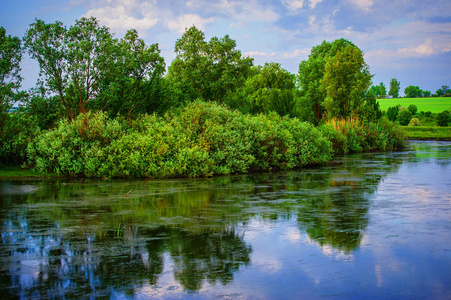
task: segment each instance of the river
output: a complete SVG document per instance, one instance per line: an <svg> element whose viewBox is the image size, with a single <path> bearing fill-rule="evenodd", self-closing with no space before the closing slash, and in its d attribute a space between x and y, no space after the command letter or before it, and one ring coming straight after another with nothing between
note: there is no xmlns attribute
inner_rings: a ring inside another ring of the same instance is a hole
<svg viewBox="0 0 451 300"><path fill-rule="evenodd" d="M11 298L36 299L42 298L189 299L451 299L451 142L415 142L402 152L374 153L338 157L328 165L287 172L199 179L135 180L0 180L1 267L0 294L2 299Z"/></svg>

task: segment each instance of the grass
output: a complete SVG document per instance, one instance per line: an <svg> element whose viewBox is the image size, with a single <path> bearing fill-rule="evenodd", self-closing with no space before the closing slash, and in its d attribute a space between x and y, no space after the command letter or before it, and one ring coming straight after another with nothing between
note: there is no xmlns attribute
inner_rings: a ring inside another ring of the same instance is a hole
<svg viewBox="0 0 451 300"><path fill-rule="evenodd" d="M380 105L380 109L385 111L390 107L394 106L398 104L406 108L411 104L417 105L418 110L417 114L421 111L430 111L433 113L439 113L445 110L451 109L451 97L430 97L426 98L406 98L384 99L377 99Z"/></svg>
<svg viewBox="0 0 451 300"><path fill-rule="evenodd" d="M58 177L58 175L53 173L48 173L40 172L28 169L23 169L19 166L0 166L0 180L5 179L26 178L49 178Z"/></svg>
<svg viewBox="0 0 451 300"><path fill-rule="evenodd" d="M451 141L451 127L442 127L420 126L404 126L402 127L405 132L408 139L427 140L442 140Z"/></svg>

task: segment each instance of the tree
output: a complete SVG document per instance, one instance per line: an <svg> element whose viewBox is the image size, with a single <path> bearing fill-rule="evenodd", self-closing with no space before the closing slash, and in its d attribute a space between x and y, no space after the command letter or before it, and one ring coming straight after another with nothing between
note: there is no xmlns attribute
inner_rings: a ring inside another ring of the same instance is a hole
<svg viewBox="0 0 451 300"><path fill-rule="evenodd" d="M389 107L387 110L386 115L389 120L393 122L396 121L399 110L400 105L399 104L393 107Z"/></svg>
<svg viewBox="0 0 451 300"><path fill-rule="evenodd" d="M398 98L399 97L400 83L396 78L392 78L390 82L390 87L389 92L388 94L394 98Z"/></svg>
<svg viewBox="0 0 451 300"><path fill-rule="evenodd" d="M427 90L424 90L423 93L423 97L430 97L431 95L431 91Z"/></svg>
<svg viewBox="0 0 451 300"><path fill-rule="evenodd" d="M373 85L369 90L370 93L374 94L375 97L379 99L381 98L385 98L387 94L386 88L382 81L380 84L381 85Z"/></svg>
<svg viewBox="0 0 451 300"><path fill-rule="evenodd" d="M245 84L244 91L250 113L266 113L273 111L282 116L288 115L293 116L294 104L293 90L295 86L293 75L286 70L282 68L280 64L276 63L265 63L264 67L258 67L258 74L248 79Z"/></svg>
<svg viewBox="0 0 451 300"><path fill-rule="evenodd" d="M207 43L203 32L193 26L186 30L182 37L176 41L175 48L176 57L171 64L168 71L168 78L174 87L175 97L180 101L191 101L197 98L222 102L227 94L235 92L237 88L243 86L250 73L250 69L253 64L253 60L248 57L243 58L240 51L236 49L236 42L227 35L221 39L214 37Z"/></svg>
<svg viewBox="0 0 451 300"><path fill-rule="evenodd" d="M110 117L114 117L119 114L129 117L144 113L151 113L157 111L161 112L165 110L165 98L162 91L163 87L162 77L165 71L165 67L164 60L161 56L158 44L152 44L147 46L143 40L139 38L137 30L132 29L127 32L123 39L118 42L115 48L117 58L116 65L113 75L102 81L101 89L108 92L100 93L94 105L97 109L106 108Z"/></svg>
<svg viewBox="0 0 451 300"><path fill-rule="evenodd" d="M349 46L354 47L359 50L354 51L357 57L360 50L353 43L345 39L337 39L336 41L330 42L323 41L320 45L313 47L309 56L308 60L302 61L299 66L299 70L297 78L297 84L300 91L299 99L300 109L304 114L308 116L312 115L312 119L307 120L315 124L318 124L325 114L326 110L325 101L327 96L327 87L323 86L325 74L326 74L326 64L341 51ZM359 96L363 98L366 91L359 91L363 93ZM331 66L329 66L329 72L333 71ZM333 78L332 74L328 74L330 78ZM356 80L353 80L353 84L355 84ZM363 58L359 61L363 62ZM343 59L343 52L341 56ZM345 71L341 73L344 75ZM349 49L347 52L351 52ZM361 71L364 72L363 68ZM349 73L348 75L352 77ZM352 65L353 63L348 64Z"/></svg>
<svg viewBox="0 0 451 300"><path fill-rule="evenodd" d="M20 39L17 37L13 37L10 35L6 36L6 30L2 27L0 27L0 128L3 128L6 117L5 115L14 104L25 96L25 93L19 91L21 85L22 79L19 72L21 71L20 64L23 52Z"/></svg>
<svg viewBox="0 0 451 300"><path fill-rule="evenodd" d="M450 115L449 111L443 111L437 115L437 125L443 127L444 127L448 126L449 118L450 120Z"/></svg>
<svg viewBox="0 0 451 300"><path fill-rule="evenodd" d="M409 105L407 109L410 111L412 115L415 115L417 111L418 110L416 105L412 104L410 105Z"/></svg>
<svg viewBox="0 0 451 300"><path fill-rule="evenodd" d="M407 126L409 123L412 117L412 113L408 110L404 109L405 110L400 110L397 116L397 120L399 121L400 125L405 126Z"/></svg>
<svg viewBox="0 0 451 300"><path fill-rule="evenodd" d="M24 38L25 44L31 57L38 61L40 68L40 73L43 83L49 93L55 93L59 95L62 104L69 119L73 119L77 115L86 111L88 103L102 92L111 93L110 87L105 86L104 81L114 77L116 69L117 51L117 41L105 26L100 26L97 20L93 17L79 19L68 29L60 22L48 24L38 18L28 29Z"/></svg>
<svg viewBox="0 0 451 300"><path fill-rule="evenodd" d="M407 99L408 98L422 97L423 93L423 91L417 86L411 86L413 85L406 87L404 92Z"/></svg>
<svg viewBox="0 0 451 300"><path fill-rule="evenodd" d="M444 95L444 91L442 89L438 89L436 92L436 95L439 97Z"/></svg>
<svg viewBox="0 0 451 300"><path fill-rule="evenodd" d="M329 118L337 117L342 118L350 116L356 116L362 108L365 100L364 96L370 85L372 76L370 74L368 65L364 61L362 51L354 45L348 45L343 49L338 51L335 56L328 59L325 68L324 78L321 81L322 90L326 93L326 98L323 105L326 108Z"/></svg>
<svg viewBox="0 0 451 300"><path fill-rule="evenodd" d="M449 89L449 86L447 85L442 85L441 90L442 88L443 94L446 94L448 89Z"/></svg>

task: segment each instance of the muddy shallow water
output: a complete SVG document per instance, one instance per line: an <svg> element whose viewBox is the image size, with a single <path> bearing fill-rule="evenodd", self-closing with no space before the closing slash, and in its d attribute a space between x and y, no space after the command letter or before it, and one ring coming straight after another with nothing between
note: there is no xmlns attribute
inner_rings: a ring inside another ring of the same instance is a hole
<svg viewBox="0 0 451 300"><path fill-rule="evenodd" d="M3 298L76 298L108 297L115 299L307 299L330 298L363 299L451 299L451 142L412 142L404 152L363 154L338 158L327 166L283 173L198 179L92 181L81 182L70 180L0 181L0 219L1 233L0 256L0 294Z"/></svg>

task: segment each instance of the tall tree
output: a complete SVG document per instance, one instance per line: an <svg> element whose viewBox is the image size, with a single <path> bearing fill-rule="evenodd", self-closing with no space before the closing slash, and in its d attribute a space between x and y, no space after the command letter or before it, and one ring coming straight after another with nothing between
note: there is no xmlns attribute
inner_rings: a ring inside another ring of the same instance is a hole
<svg viewBox="0 0 451 300"><path fill-rule="evenodd" d="M277 112L281 116L289 115L293 116L294 102L293 91L295 87L294 80L294 76L289 72L281 67L281 65L277 63L265 63L264 67L259 67L259 73L247 80L244 89L250 113L267 113L271 111Z"/></svg>
<svg viewBox="0 0 451 300"><path fill-rule="evenodd" d="M100 26L97 20L93 17L79 19L68 29L59 21L49 24L37 19L28 29L24 38L25 44L32 58L36 59L40 66L40 72L45 86L49 92L58 94L68 117L72 119L78 114L86 111L88 103L102 92L107 92L101 89L103 81L113 76L116 68L117 41L105 26Z"/></svg>
<svg viewBox="0 0 451 300"><path fill-rule="evenodd" d="M182 37L176 41L175 48L176 57L169 68L168 73L168 78L172 83L176 92L175 96L181 101L190 101L197 98L222 102L226 94L235 91L238 87L242 86L250 73L251 66L253 65L253 60L248 57L242 57L241 52L235 48L237 43L227 35L223 38L213 37L209 42L205 42L205 34L194 26L186 30Z"/></svg>
<svg viewBox="0 0 451 300"><path fill-rule="evenodd" d="M163 101L160 94L162 77L165 71L165 67L164 60L161 56L158 44L152 44L147 46L144 41L140 39L136 30L130 29L126 34L117 44L115 48L117 59L115 63L116 67L113 74L103 81L101 86L102 92L97 98L94 106L99 109L104 108L108 111L110 116L114 117L119 114L129 117L135 116L142 113L151 113L158 110Z"/></svg>
<svg viewBox="0 0 451 300"><path fill-rule="evenodd" d="M386 88L382 81L379 85L375 85L371 86L370 90L368 91L371 93L377 98L379 99L381 98L385 98L387 94Z"/></svg>
<svg viewBox="0 0 451 300"><path fill-rule="evenodd" d="M21 40L17 37L13 37L10 35L6 36L6 30L2 27L0 27L0 128L3 128L5 119L4 114L19 100L25 95L24 92L19 91L21 85L22 79L20 75L21 68L20 67L20 63L23 51L21 45Z"/></svg>
<svg viewBox="0 0 451 300"><path fill-rule="evenodd" d="M423 96L423 91L417 86L411 86L413 85L406 87L404 92L406 97L408 98L412 98L421 97Z"/></svg>
<svg viewBox="0 0 451 300"><path fill-rule="evenodd" d="M399 97L400 83L396 78L392 78L390 82L390 87L389 92L388 94L394 98L398 98Z"/></svg>
<svg viewBox="0 0 451 300"><path fill-rule="evenodd" d="M334 57L337 53L339 51L350 45L355 45L351 42L345 39L339 39L332 42L323 41L320 45L313 47L307 60L301 62L299 66L299 70L297 78L297 82L301 95L300 103L302 111L313 111L313 119L309 120L317 125L323 117L326 110L323 104L326 97L326 90L322 88L322 81L324 77L326 64L329 58Z"/></svg>
<svg viewBox="0 0 451 300"><path fill-rule="evenodd" d="M322 89L327 96L324 102L324 106L327 110L329 118L337 117L341 118L358 115L365 102L365 94L371 84L371 76L368 65L365 63L362 51L354 45L348 45L343 49L338 51L335 56L328 59L325 68L325 72L322 82L321 80Z"/></svg>

